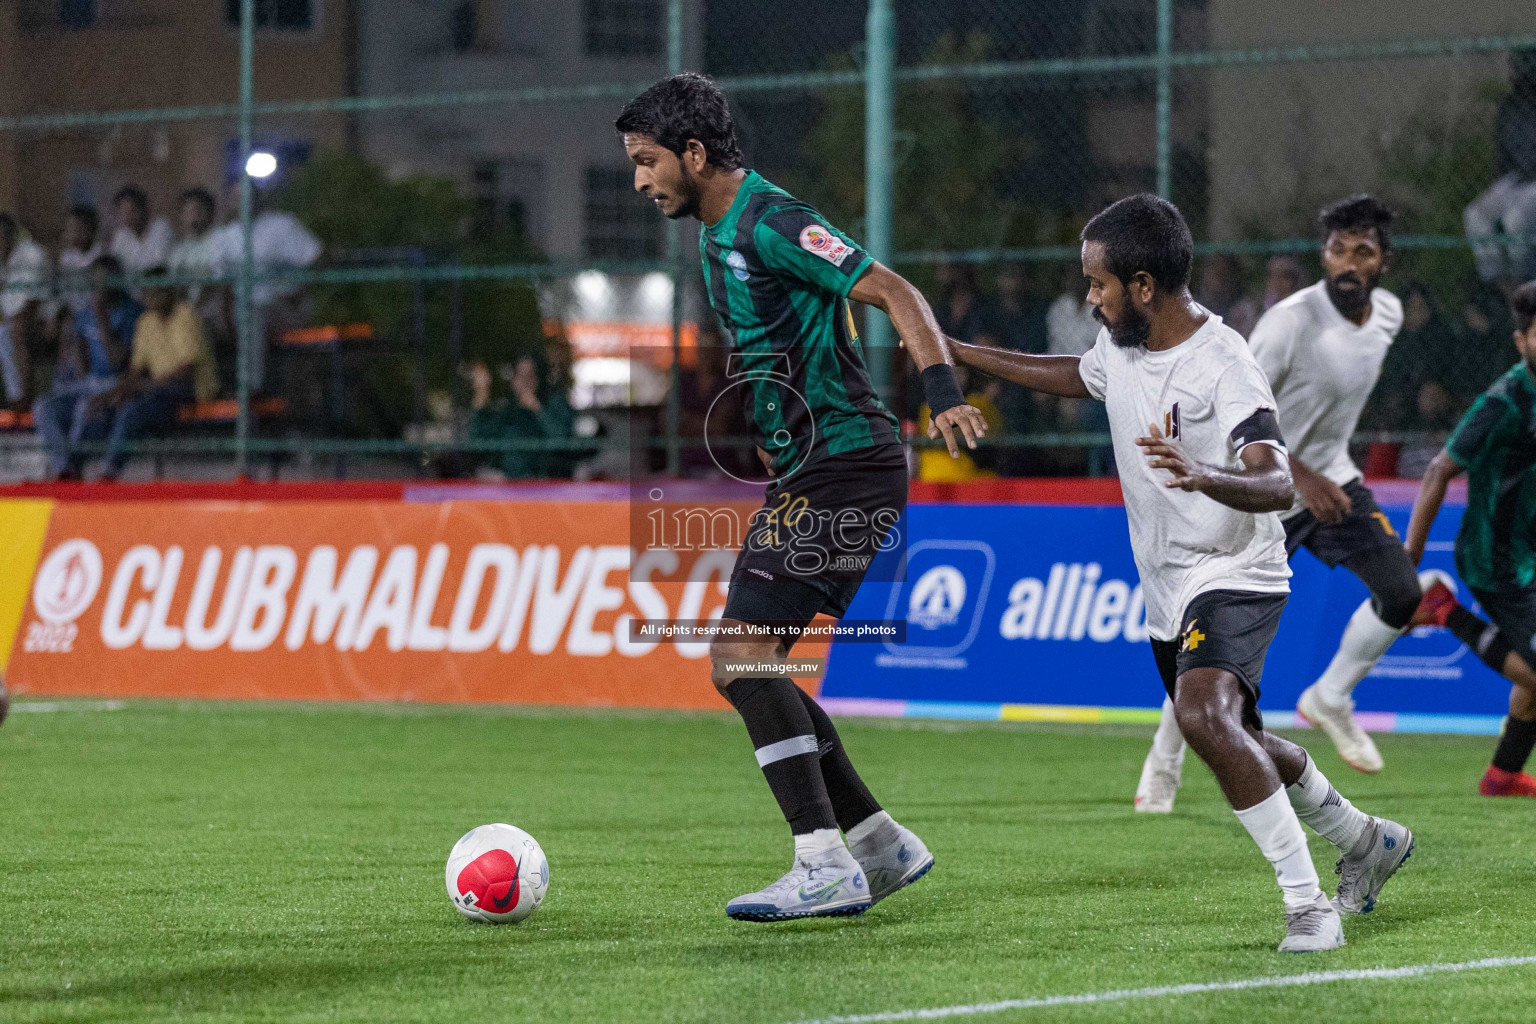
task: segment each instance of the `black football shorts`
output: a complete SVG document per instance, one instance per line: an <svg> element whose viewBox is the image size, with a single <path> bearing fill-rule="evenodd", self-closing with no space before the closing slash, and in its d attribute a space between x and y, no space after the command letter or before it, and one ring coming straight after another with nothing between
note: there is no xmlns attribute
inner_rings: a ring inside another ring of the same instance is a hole
<svg viewBox="0 0 1536 1024"><path fill-rule="evenodd" d="M1277 632L1288 594L1227 590L1213 590L1197 595L1185 609L1178 640L1152 640L1153 653L1167 694L1174 698L1178 676L1195 668L1210 667L1230 671L1239 679L1245 693L1244 722L1262 731L1262 718L1257 707L1267 650Z"/></svg>

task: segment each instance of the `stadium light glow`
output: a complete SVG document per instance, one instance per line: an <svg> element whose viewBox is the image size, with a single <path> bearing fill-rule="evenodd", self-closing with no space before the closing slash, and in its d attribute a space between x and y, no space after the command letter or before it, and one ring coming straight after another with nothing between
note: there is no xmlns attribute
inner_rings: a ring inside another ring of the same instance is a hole
<svg viewBox="0 0 1536 1024"><path fill-rule="evenodd" d="M268 178L276 172L278 165L277 157L270 152L262 151L253 151L248 157L245 167L246 172L251 178L262 179Z"/></svg>
<svg viewBox="0 0 1536 1024"><path fill-rule="evenodd" d="M667 275L659 272L650 272L642 277L639 288L639 297L642 310L648 319L659 320L666 318L671 306L672 298L672 283Z"/></svg>

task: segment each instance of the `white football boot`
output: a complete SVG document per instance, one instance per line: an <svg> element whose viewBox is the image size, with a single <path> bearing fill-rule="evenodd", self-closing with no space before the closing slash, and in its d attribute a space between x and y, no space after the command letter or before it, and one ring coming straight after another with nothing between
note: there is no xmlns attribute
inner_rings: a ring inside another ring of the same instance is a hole
<svg viewBox="0 0 1536 1024"><path fill-rule="evenodd" d="M1375 907L1376 899L1384 885L1411 856L1415 842L1413 833L1403 825L1390 820L1374 817L1353 848L1341 857L1336 866L1339 881L1333 905L1341 914L1369 914Z"/></svg>
<svg viewBox="0 0 1536 1024"><path fill-rule="evenodd" d="M887 820L849 845L850 851L863 870L869 886L871 901L875 903L920 879L930 871L934 863L934 857L919 837L909 829L892 820Z"/></svg>
<svg viewBox="0 0 1536 1024"><path fill-rule="evenodd" d="M1383 757L1370 737L1359 725L1353 713L1354 702L1351 698L1343 706L1332 706L1323 701L1318 690L1318 684L1314 684L1303 691L1298 700L1296 711L1304 720L1321 729L1334 744L1341 758L1351 767L1368 774L1380 772L1384 765Z"/></svg>
<svg viewBox="0 0 1536 1024"><path fill-rule="evenodd" d="M1325 951L1341 947L1346 944L1339 913L1325 895L1319 892L1313 903L1299 910L1287 912L1287 935L1278 948L1279 952L1298 953Z"/></svg>
<svg viewBox="0 0 1536 1024"><path fill-rule="evenodd" d="M725 912L733 919L762 922L780 921L814 917L858 915L869 909L873 903L863 871L846 846L839 844L836 849L811 861L798 857L791 870L774 883L759 891L743 895L729 901Z"/></svg>
<svg viewBox="0 0 1536 1024"><path fill-rule="evenodd" d="M1182 757L1172 760L1160 758L1154 749L1146 757L1134 799L1134 811L1138 813L1171 813L1177 792L1182 782Z"/></svg>

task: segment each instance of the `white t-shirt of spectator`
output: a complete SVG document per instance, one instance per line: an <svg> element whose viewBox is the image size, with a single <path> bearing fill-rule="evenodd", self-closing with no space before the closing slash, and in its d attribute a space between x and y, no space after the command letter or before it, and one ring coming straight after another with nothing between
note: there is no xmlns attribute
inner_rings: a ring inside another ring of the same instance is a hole
<svg viewBox="0 0 1536 1024"><path fill-rule="evenodd" d="M1048 355L1082 355L1093 347L1102 325L1093 317L1093 307L1074 294L1064 293L1055 299L1047 311L1047 323Z"/></svg>
<svg viewBox="0 0 1536 1024"><path fill-rule="evenodd" d="M58 300L73 314L90 307L92 299L89 278L89 269L103 253L99 241L86 250L65 248L60 251L57 262L58 280Z"/></svg>
<svg viewBox="0 0 1536 1024"><path fill-rule="evenodd" d="M7 319L14 317L32 300L47 301L51 260L46 250L18 228L16 240L10 255L0 271L0 283L9 286L27 286L22 288L9 287L0 292L0 315Z"/></svg>
<svg viewBox="0 0 1536 1024"><path fill-rule="evenodd" d="M1348 454L1348 444L1389 349L1404 321L1400 299L1380 287L1371 292L1371 313L1365 324L1357 326L1338 312L1321 281L1288 296L1265 313L1252 333L1250 348L1274 390L1281 431L1291 452L1304 464L1340 487L1363 476ZM1300 498L1281 518L1288 518L1306 509Z"/></svg>
<svg viewBox="0 0 1536 1024"><path fill-rule="evenodd" d="M289 268L304 268L313 265L319 258L323 249L322 243L291 213L276 211L263 211L252 223L252 244L254 268L258 273ZM220 231L221 258L227 273L236 273L242 262L242 234L239 222L232 222ZM261 307L269 306L278 299L294 295L302 285L287 282L269 281L257 283L253 289L253 303Z"/></svg>
<svg viewBox="0 0 1536 1024"><path fill-rule="evenodd" d="M222 254L222 241L219 230L211 229L199 237L178 240L170 250L167 261L168 270L174 274L206 276L218 276L221 268ZM189 283L186 287L189 299L194 306L198 303L205 285Z"/></svg>
<svg viewBox="0 0 1536 1024"><path fill-rule="evenodd" d="M1280 520L1274 513L1248 514L1222 504L1203 494L1168 487L1169 471L1151 468L1134 439L1147 435L1153 423L1181 443L1190 457L1200 462L1235 469L1241 468L1240 453L1250 443L1267 443L1284 455L1282 443L1252 436L1256 412L1274 409L1274 396L1243 338L1210 313L1207 322L1183 343L1159 352L1116 346L1105 328L1078 367L1089 393L1106 404L1128 519L1133 554L1142 583L1149 635L1162 641L1176 638L1185 607L1198 595L1215 589L1287 594L1290 574Z"/></svg>
<svg viewBox="0 0 1536 1024"><path fill-rule="evenodd" d="M141 273L166 263L174 237L172 227L164 217L157 217L150 221L142 235L136 235L127 226L118 226L112 235L109 245L109 252L120 261L126 274Z"/></svg>

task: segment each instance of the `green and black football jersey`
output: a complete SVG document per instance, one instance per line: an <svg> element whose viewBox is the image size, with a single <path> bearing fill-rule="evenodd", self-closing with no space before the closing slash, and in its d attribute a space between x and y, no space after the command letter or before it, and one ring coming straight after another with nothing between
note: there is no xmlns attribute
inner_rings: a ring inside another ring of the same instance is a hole
<svg viewBox="0 0 1536 1024"><path fill-rule="evenodd" d="M1529 587L1536 579L1536 472L1536 382L1523 360L1498 380L1473 404L1453 433L1446 450L1457 465L1469 471L1467 505L1456 543L1457 572L1473 588L1492 590L1507 587Z"/></svg>
<svg viewBox="0 0 1536 1024"><path fill-rule="evenodd" d="M700 249L709 301L722 322L730 347L727 362L728 386L739 388L753 437L773 457L775 470L781 474L819 457L899 442L896 419L880 401L871 384L846 297L873 259L813 209L749 170L731 208L721 220L700 232Z"/></svg>

